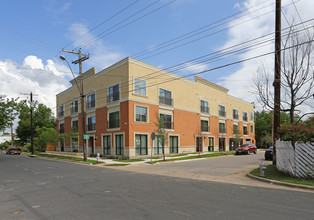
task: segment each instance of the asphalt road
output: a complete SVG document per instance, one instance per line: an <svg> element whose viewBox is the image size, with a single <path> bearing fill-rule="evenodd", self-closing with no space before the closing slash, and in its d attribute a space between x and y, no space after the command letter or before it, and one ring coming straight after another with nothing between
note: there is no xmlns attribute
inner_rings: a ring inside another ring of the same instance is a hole
<svg viewBox="0 0 314 220"><path fill-rule="evenodd" d="M314 201L314 193L284 190L224 183L141 173L94 166L76 164L65 162L20 156L6 155L0 151L0 219L111 219L313 219L314 213L313 207ZM197 163L203 164L202 160L192 162Z"/></svg>

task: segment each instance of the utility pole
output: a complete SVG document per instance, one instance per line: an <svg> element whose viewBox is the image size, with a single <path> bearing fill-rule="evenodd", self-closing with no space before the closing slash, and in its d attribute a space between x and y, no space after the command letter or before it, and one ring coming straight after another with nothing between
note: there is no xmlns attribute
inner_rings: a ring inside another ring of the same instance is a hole
<svg viewBox="0 0 314 220"><path fill-rule="evenodd" d="M78 55L78 60L72 61L72 64L79 64L80 83L81 86L79 91L81 99L81 108L82 126L82 136L84 161L87 161L87 153L86 144L84 138L85 130L85 126L84 107L84 98L85 96L83 90L83 86L82 67L82 62L90 58L88 54L82 54L81 51L81 47L78 52L70 51L62 49L63 53L64 52L70 53Z"/></svg>
<svg viewBox="0 0 314 220"><path fill-rule="evenodd" d="M281 0L276 0L276 7L275 28L275 76L274 85L273 83L274 89L274 123L273 133L274 131L273 140L273 163L275 166L276 162L276 142L280 137L279 133L280 123L280 100L281 100L280 96L281 90Z"/></svg>
<svg viewBox="0 0 314 220"><path fill-rule="evenodd" d="M38 96L37 94L33 94L31 91L29 94L27 93L21 93L19 94L25 95L30 95L30 105L31 121L31 151L33 155L34 153L33 138L33 106L34 108L33 101L33 96Z"/></svg>

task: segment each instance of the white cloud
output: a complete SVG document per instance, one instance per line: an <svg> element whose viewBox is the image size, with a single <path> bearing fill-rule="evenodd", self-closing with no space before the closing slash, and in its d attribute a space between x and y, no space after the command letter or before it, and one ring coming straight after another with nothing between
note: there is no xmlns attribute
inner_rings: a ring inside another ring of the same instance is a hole
<svg viewBox="0 0 314 220"><path fill-rule="evenodd" d="M0 94L6 94L10 98L15 98L20 97L20 99L25 99L30 98L19 93L29 93L38 94L38 96L34 96L34 100L38 100L39 102L44 104L52 109L54 113L55 109L56 101L56 94L64 90L69 86L69 82L65 77L72 77L70 70L61 63L57 63L52 60L47 60L47 64L44 64L41 59L40 59L35 56L27 56L24 60L23 64L19 65L11 60L0 61L0 82L1 80Z"/></svg>
<svg viewBox="0 0 314 220"><path fill-rule="evenodd" d="M186 74L193 73L197 73L203 71L207 69L209 69L209 65L208 64L200 63L195 63L189 62L185 64L183 69L179 71L184 73Z"/></svg>
<svg viewBox="0 0 314 220"><path fill-rule="evenodd" d="M101 40L96 40L95 42L96 37L90 32L86 25L82 24L73 24L69 29L68 38L73 41L74 47L82 47L86 51L90 52L90 58L86 62L87 65L91 67L96 67L100 70L103 69L124 58L124 54L118 51L118 49L113 46L107 45Z"/></svg>
<svg viewBox="0 0 314 220"><path fill-rule="evenodd" d="M275 31L274 22L274 13L276 12L266 13L274 9L274 5L266 7L258 11L255 10L262 7L264 0L246 0L243 4L239 5L241 10L251 8L249 11L255 11L254 13L246 15L239 20L233 21L229 23L229 28L234 25L243 21L248 21L240 25L230 29L228 33L228 39L221 48L229 47L263 35L271 33ZM263 66L268 69L270 73L273 73L274 67L274 56L270 55L242 63L234 73L226 77L220 78L220 84L230 90L229 94L240 98L249 102L256 102L256 95L251 95L256 92L253 84L253 80L259 69ZM282 14L282 21L283 27L287 27L286 17L290 25L293 20L297 23L301 22L294 6L291 1L282 1L282 6L289 4L291 4L284 8L285 17ZM301 16L302 21L305 21L313 17L311 9L314 7L314 1L300 1L295 3L296 6ZM269 52L274 50L274 43L254 49L251 49L240 55L233 57L239 60L245 59ZM313 111L313 107L312 109L305 105L301 107L303 112ZM260 15L265 15L258 18L253 18Z"/></svg>

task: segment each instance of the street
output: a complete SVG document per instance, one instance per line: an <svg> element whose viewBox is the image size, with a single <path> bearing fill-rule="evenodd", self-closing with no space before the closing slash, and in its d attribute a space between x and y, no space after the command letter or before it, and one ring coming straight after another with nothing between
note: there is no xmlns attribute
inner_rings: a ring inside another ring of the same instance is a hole
<svg viewBox="0 0 314 220"><path fill-rule="evenodd" d="M215 181L184 178L136 172L125 170L71 163L67 162L20 156L7 155L0 151L0 164L1 168L0 175L0 219L7 219L312 219L314 215L313 205L314 201L314 194L309 192L261 187L257 187L249 185L224 183ZM214 158L206 160L191 161L138 167L155 170L171 167L175 167L180 174L185 170L201 176L208 163L216 164L220 160L231 162L225 166L231 166L233 159L244 162L248 160L249 165L253 159L258 165L260 154L254 155L235 157ZM218 170L229 170L223 167L213 165L211 169L218 171L215 176L225 176ZM231 173L238 172L233 169L229 169ZM129 165L128 169L136 169ZM214 176L214 172L209 175Z"/></svg>

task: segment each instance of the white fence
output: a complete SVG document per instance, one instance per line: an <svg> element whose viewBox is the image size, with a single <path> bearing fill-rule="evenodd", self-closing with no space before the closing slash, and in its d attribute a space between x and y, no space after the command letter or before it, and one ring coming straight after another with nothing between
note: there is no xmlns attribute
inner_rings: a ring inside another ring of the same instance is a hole
<svg viewBox="0 0 314 220"><path fill-rule="evenodd" d="M295 150L289 141L276 141L276 153L277 169L283 172L289 173L291 176L304 178L305 177L314 178L314 145L310 143L296 143Z"/></svg>

